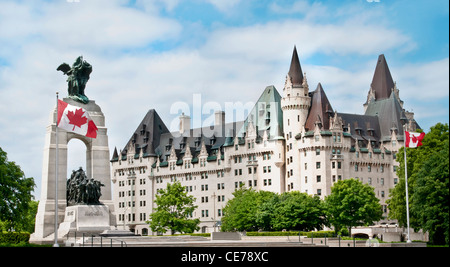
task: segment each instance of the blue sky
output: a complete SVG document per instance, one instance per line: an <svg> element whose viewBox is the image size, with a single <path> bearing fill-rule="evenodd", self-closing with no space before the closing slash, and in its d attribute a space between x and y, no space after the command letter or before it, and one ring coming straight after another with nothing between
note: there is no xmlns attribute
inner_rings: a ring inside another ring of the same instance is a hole
<svg viewBox="0 0 450 267"><path fill-rule="evenodd" d="M378 0L313 1L303 0L82 0L72 3L66 0L0 0L0 125L0 145L8 154L9 158L21 166L26 175L34 177L38 186L35 193L37 200L40 195L40 180L45 131L51 110L55 107L55 92L67 94L65 77L55 69L63 62L71 64L81 54L94 68L86 89L86 95L101 106L106 118L111 153L115 146L122 148L147 111L155 108L169 127L179 114L170 114L173 104L180 101L192 105L195 95L201 95L202 103L214 102L223 107L226 102L255 102L267 85L274 85L281 93L288 70L293 47L297 46L303 70L306 74L312 91L320 81L334 109L341 112L362 114L378 55L385 54L393 77L397 84L406 110L414 111L417 122L426 130L438 122L449 123L449 7L448 1ZM72 159L84 154L82 145L72 140L69 144L69 162L76 166L79 161ZM193 118L194 122L201 123L201 118Z"/></svg>

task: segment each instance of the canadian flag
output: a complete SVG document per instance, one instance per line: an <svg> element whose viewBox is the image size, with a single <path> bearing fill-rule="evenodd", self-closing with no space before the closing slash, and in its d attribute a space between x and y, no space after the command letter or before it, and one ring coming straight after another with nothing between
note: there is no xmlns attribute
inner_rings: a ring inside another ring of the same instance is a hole
<svg viewBox="0 0 450 267"><path fill-rule="evenodd" d="M405 147L414 148L416 148L423 145L421 141L422 141L425 136L425 132L419 133L405 131Z"/></svg>
<svg viewBox="0 0 450 267"><path fill-rule="evenodd" d="M97 138L97 132L98 128L90 117L87 111L83 108L71 105L63 101L58 99L58 115L57 126L70 132L72 132L88 137L93 138Z"/></svg>

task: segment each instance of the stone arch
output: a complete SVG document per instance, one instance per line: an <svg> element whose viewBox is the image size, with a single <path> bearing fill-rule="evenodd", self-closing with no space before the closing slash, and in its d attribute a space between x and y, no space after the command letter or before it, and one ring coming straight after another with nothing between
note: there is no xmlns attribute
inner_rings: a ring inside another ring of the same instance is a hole
<svg viewBox="0 0 450 267"><path fill-rule="evenodd" d="M84 143L84 144L86 148L86 153L85 157L86 161L86 168L82 168L85 170L87 177L96 179L97 178L93 176L93 167L95 160L93 160L93 146L94 140L90 138L82 136L72 133L67 133L67 144L68 144L73 140L78 140ZM79 166L67 166L67 168L74 168ZM71 170L67 169L67 172Z"/></svg>
<svg viewBox="0 0 450 267"><path fill-rule="evenodd" d="M67 168L67 173L66 178L69 178L71 174L72 170L76 170L80 167L82 167L86 172L88 166L87 161L88 144L87 144L82 140L79 138L74 137L68 140L68 156L67 163L68 161Z"/></svg>
<svg viewBox="0 0 450 267"><path fill-rule="evenodd" d="M356 233L351 235L354 237L357 238L369 239L369 235L365 233Z"/></svg>

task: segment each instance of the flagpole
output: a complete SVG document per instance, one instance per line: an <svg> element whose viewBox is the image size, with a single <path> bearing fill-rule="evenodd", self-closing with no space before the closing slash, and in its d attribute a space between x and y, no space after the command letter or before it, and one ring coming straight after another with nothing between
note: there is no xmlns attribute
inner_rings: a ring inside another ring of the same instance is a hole
<svg viewBox="0 0 450 267"><path fill-rule="evenodd" d="M53 247L59 247L58 242L58 233L57 235L58 229L58 106L59 94L60 93L56 92L56 116L55 139L56 143L55 162L55 226L54 239L54 243Z"/></svg>
<svg viewBox="0 0 450 267"><path fill-rule="evenodd" d="M407 243L411 243L412 242L410 239L410 226L409 209L409 205L408 186L408 182L407 165L406 146L406 131L405 127L406 125L407 124L403 125L404 135L404 152L405 170L405 180L406 198L406 206L407 224Z"/></svg>

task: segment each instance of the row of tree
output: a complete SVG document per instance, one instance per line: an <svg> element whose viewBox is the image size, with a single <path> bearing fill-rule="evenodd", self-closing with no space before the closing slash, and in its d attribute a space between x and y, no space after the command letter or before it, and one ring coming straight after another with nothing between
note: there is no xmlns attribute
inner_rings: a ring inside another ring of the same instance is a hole
<svg viewBox="0 0 450 267"><path fill-rule="evenodd" d="M372 187L362 183L356 179L347 179L334 184L331 190L331 194L322 200L317 196L313 196L295 191L279 194L263 191L256 191L252 189L241 188L233 193L234 198L229 200L224 210L222 221L221 231L254 231L261 230L268 231L293 230L304 231L321 230L325 226L334 226L337 231L343 229L351 231L351 227L364 225L368 225L382 218L382 209Z"/></svg>
<svg viewBox="0 0 450 267"><path fill-rule="evenodd" d="M356 179L349 179L335 183L329 196L323 201L317 196L313 196L295 191L281 194L264 191L257 191L243 187L233 193L234 197L227 202L222 219L221 231L255 231L259 230L272 231L289 230L310 231L332 225L338 230L343 229L351 231L351 227L370 224L381 219L382 209L372 187L362 183ZM172 234L176 232L191 233L199 229L200 219L192 218L192 214L197 207L194 203L196 199L187 193L179 181L168 185L166 189L159 190L155 201L157 206L154 212L150 215L148 223L152 231L164 233L170 230Z"/></svg>

